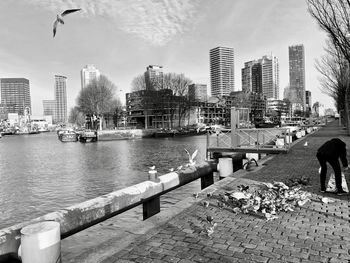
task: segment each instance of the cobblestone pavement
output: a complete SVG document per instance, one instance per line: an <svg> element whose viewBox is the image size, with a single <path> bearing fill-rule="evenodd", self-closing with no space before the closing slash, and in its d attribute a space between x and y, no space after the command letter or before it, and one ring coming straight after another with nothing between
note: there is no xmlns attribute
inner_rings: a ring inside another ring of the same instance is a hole
<svg viewBox="0 0 350 263"><path fill-rule="evenodd" d="M346 136L345 130L338 127L336 121L304 138L293 146L289 153L277 155L269 159L256 171L241 173L242 177L234 179L230 178L221 181L221 186L216 192L232 190L236 190L238 185L255 185L261 182L286 181L290 178L302 176L310 177L311 184L304 189L312 194L309 202L291 212L279 213L279 218L268 222L263 218L253 214L234 213L226 209L220 209L215 202L211 202L211 197L204 197L210 203L209 207L205 207L202 199L160 226L150 231L128 246L105 259L102 263L123 262L179 262L183 263L196 262L264 262L272 263L285 262L350 262L350 234L349 195L339 196L329 193L321 195L318 171L319 165L315 156L319 145L336 136L346 142L350 150L350 137ZM205 230L207 215L212 216L217 225L213 234L209 238ZM321 201L321 197L327 197L335 202L326 204ZM348 184L350 172L345 172ZM308 146L304 147L304 141L308 141ZM330 167L328 175L333 171Z"/></svg>

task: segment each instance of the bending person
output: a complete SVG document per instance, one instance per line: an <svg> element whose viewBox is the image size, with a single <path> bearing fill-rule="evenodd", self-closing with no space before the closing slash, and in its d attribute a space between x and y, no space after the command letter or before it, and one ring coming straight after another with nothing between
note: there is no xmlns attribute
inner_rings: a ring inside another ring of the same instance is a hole
<svg viewBox="0 0 350 263"><path fill-rule="evenodd" d="M337 187L337 194L342 195L346 193L342 187L342 175L339 161L339 157L345 169L349 169L347 157L346 144L341 140L337 138L333 138L322 145L318 150L316 156L320 164L321 168L320 174L321 192L325 192L326 190L327 161L331 165L334 171L336 187Z"/></svg>

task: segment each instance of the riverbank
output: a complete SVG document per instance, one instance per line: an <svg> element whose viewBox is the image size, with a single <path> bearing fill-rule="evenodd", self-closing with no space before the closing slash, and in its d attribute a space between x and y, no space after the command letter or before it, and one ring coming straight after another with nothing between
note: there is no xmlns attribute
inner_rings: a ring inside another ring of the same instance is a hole
<svg viewBox="0 0 350 263"><path fill-rule="evenodd" d="M62 241L63 262L221 262L348 262L350 245L349 208L349 195L341 196L336 196L332 194L320 194L319 189L318 163L315 155L318 147L327 140L333 137L339 137L350 146L350 137L346 136L345 131L337 126L338 122L332 122L327 126L297 142L291 149L288 154L279 154L260 162L258 169L248 172L242 170L230 177L218 182L201 193L198 198L194 198L192 193L188 193L188 197L174 207L144 221L132 222L129 227L122 229L118 228L118 216ZM235 214L225 209L221 209L207 197L206 193L235 190L241 184L253 186L262 182L284 181L302 176L311 179L305 190L312 195L310 201L293 212L281 213L277 219L269 221L250 214ZM208 214L212 215L217 226L211 237L207 236L204 229L205 219ZM329 197L334 203L326 204L319 200L323 197ZM207 200L210 204L207 209L202 202ZM308 146L304 147L304 141L308 141ZM115 235L120 229L123 233Z"/></svg>

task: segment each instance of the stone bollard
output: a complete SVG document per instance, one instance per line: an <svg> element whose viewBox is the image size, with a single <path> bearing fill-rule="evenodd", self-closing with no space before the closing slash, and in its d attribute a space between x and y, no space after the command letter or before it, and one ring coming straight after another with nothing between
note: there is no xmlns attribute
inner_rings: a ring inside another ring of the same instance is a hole
<svg viewBox="0 0 350 263"><path fill-rule="evenodd" d="M60 231L60 223L53 221L46 221L26 226L21 229L21 245L19 249L19 255L21 258L23 263L61 263L61 254Z"/></svg>
<svg viewBox="0 0 350 263"><path fill-rule="evenodd" d="M284 146L284 138L277 138L275 143L277 148L283 148Z"/></svg>
<svg viewBox="0 0 350 263"><path fill-rule="evenodd" d="M296 134L296 138L299 139L303 136L302 135L301 131L297 131Z"/></svg>
<svg viewBox="0 0 350 263"><path fill-rule="evenodd" d="M226 157L222 158L219 158L218 167L219 175L220 179L224 178L232 174L233 172L233 165L232 158Z"/></svg>
<svg viewBox="0 0 350 263"><path fill-rule="evenodd" d="M151 170L147 173L149 173L149 180L152 181L156 181L157 179L157 170Z"/></svg>

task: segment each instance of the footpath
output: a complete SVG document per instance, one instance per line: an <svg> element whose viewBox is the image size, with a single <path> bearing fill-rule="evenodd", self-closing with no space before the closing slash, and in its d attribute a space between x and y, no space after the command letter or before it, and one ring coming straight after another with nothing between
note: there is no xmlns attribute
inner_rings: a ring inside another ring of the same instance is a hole
<svg viewBox="0 0 350 263"><path fill-rule="evenodd" d="M160 262L177 262L181 263L200 262L264 262L268 263L287 262L350 262L350 194L340 196L330 193L321 193L318 172L319 166L316 156L317 149L326 141L337 136L347 144L349 162L350 160L350 137L346 135L346 131L338 126L338 121L333 121L326 126L298 141L287 154L274 155L259 163L259 167L252 171L240 171L220 181L206 189L196 198L189 192L189 197L170 212L162 211L157 215L145 221L138 223L138 227L125 231L123 235L113 238L113 230L118 221L117 215L113 223L106 224L104 231L109 233L110 237L97 245L93 246L101 236L101 225L91 230L90 234L78 234L62 241L62 250L63 262L99 262L103 263ZM206 193L231 191L236 190L239 185L253 186L264 182L285 181L301 177L309 178L309 182L303 189L311 194L310 201L291 212L280 212L277 219L268 221L264 218L252 214L234 213L230 210L221 208ZM208 216L212 217L216 225L214 232L209 237L205 229ZM81 250L79 256L77 251L81 248L84 236L90 235L91 248L88 252ZM350 171L345 171L345 176L350 187ZM333 202L325 203L320 200L325 196ZM328 177L334 171L329 166ZM203 203L209 203L208 208Z"/></svg>

